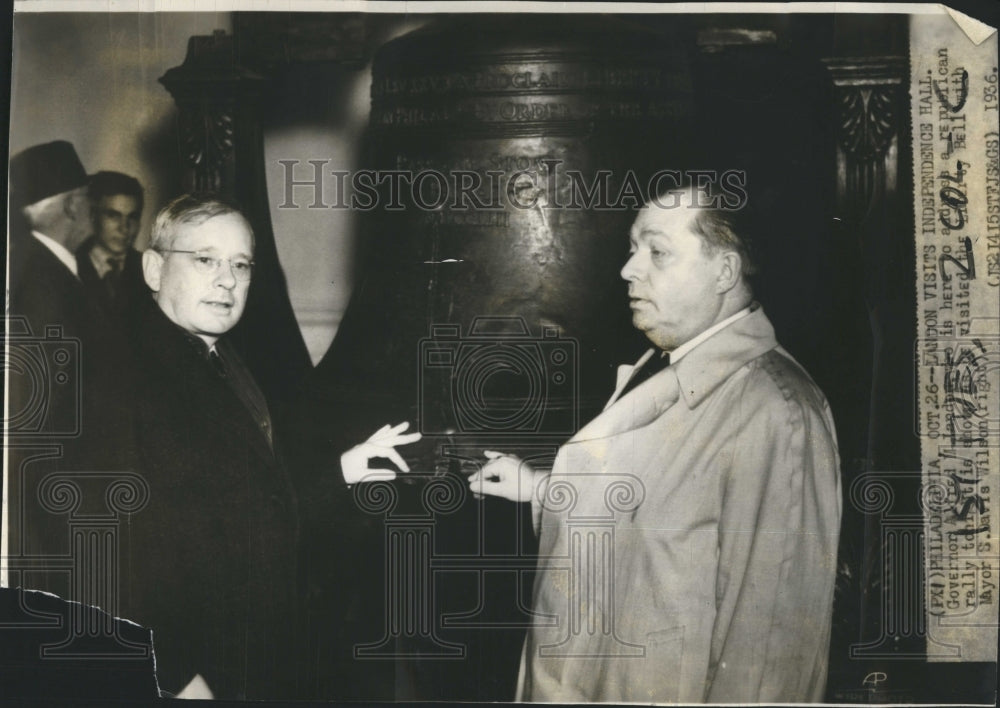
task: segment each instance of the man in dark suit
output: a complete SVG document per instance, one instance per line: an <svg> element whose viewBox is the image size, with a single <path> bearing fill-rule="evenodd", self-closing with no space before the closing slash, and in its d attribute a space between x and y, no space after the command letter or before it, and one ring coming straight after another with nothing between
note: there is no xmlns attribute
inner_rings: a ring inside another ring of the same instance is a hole
<svg viewBox="0 0 1000 708"><path fill-rule="evenodd" d="M149 504L127 521L122 545L121 614L153 629L160 687L177 694L198 675L214 697L231 699L294 696L294 622L296 575L297 503L274 438L268 405L245 365L224 337L243 314L252 273L254 244L251 227L236 209L222 201L184 196L165 207L154 221L150 249L143 254L143 272L153 296L133 310L128 329L133 357L135 470L144 476L149 488Z"/></svg>
<svg viewBox="0 0 1000 708"><path fill-rule="evenodd" d="M168 204L154 219L150 248L142 255L143 274L153 296L134 310L129 330L135 362L133 378L135 470L144 476L149 488L149 504L123 524L121 615L152 628L160 687L174 694L194 684L203 687L199 695L230 699L294 698L303 694L296 682L298 641L296 620L298 504L273 428L268 402L226 336L242 317L253 272L254 240L250 224L235 207L215 198L185 195ZM366 470L371 457L389 457L406 470L406 465L391 446L415 440L419 435L402 435L400 426L382 430L344 456L343 476L349 484L369 474L380 479L393 473Z"/></svg>
<svg viewBox="0 0 1000 708"><path fill-rule="evenodd" d="M70 529L66 516L45 508L39 497L42 481L52 472L117 469L125 449L118 445L121 417L115 412L122 403L118 361L125 344L117 342L104 316L87 301L73 252L90 231L87 175L71 143L58 141L30 147L14 156L10 163L11 188L10 279L8 283L11 336L8 341L10 369L7 440L11 448L8 467L9 513L6 521L10 556L64 556L70 553ZM49 566L36 560L37 571L12 577L10 582L70 596L70 576L59 568L58 559Z"/></svg>
<svg viewBox="0 0 1000 708"><path fill-rule="evenodd" d="M90 297L112 317L120 320L125 310L139 297L149 292L142 277L141 254L132 247L140 229L144 200L144 192L141 184L134 178L119 172L102 171L90 176L88 188L93 233L76 251L79 276Z"/></svg>
<svg viewBox="0 0 1000 708"><path fill-rule="evenodd" d="M27 148L13 157L10 164L11 248L11 281L8 285L11 301L11 315L27 317L35 335L43 334L47 325L59 325L67 336L79 336L86 328L90 315L82 301L82 287L73 253L88 234L90 227L90 211L87 196L87 175L72 145L64 140Z"/></svg>

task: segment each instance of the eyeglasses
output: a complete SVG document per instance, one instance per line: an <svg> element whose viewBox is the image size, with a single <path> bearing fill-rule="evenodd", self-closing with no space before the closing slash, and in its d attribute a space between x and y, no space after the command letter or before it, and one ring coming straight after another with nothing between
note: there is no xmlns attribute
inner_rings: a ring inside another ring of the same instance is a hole
<svg viewBox="0 0 1000 708"><path fill-rule="evenodd" d="M201 251L170 249L153 249L161 253L177 253L193 255L192 261L195 271L205 275L212 275L218 271L224 260L228 263L236 280L241 281L247 281L251 278L254 265L253 261L238 257L234 259L214 257Z"/></svg>

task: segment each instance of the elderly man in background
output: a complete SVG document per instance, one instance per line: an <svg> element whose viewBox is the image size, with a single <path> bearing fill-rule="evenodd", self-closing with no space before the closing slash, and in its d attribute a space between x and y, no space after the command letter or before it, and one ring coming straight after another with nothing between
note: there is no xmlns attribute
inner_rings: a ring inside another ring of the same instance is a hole
<svg viewBox="0 0 1000 708"><path fill-rule="evenodd" d="M10 315L27 317L36 335L43 334L46 325L60 325L67 336L79 336L88 330L93 314L86 306L74 252L87 236L90 229L90 211L87 191L88 177L72 144L65 141L56 141L31 147L13 156L10 163L11 249L11 274L8 289L10 293Z"/></svg>
<svg viewBox="0 0 1000 708"><path fill-rule="evenodd" d="M5 434L19 444L10 446L7 470L9 513L4 521L10 556L64 557L70 553L70 528L65 516L44 508L41 485L51 471L81 471L123 469L127 458L120 413L127 400L122 374L127 360L125 343L117 335L104 313L87 300L74 252L90 231L91 225L87 189L88 177L72 144L63 140L33 146L13 156L10 163L10 198L9 279L7 283L9 327L9 395ZM72 583L58 559L49 564L39 561L31 571L12 572L11 583L71 597Z"/></svg>
<svg viewBox="0 0 1000 708"><path fill-rule="evenodd" d="M536 470L514 457L487 451L488 463L470 479L472 490L532 502L540 522L540 557L533 601L535 619L525 646L518 695L530 701L723 702L804 702L821 700L825 684L841 506L838 450L828 402L807 374L778 344L770 322L753 298L748 276L755 272L750 252L730 213L711 206L697 189L684 189L654 198L641 209L630 233L631 255L620 273L628 284L633 323L654 345L633 367L622 367L617 387L605 409L559 450L551 472Z"/></svg>

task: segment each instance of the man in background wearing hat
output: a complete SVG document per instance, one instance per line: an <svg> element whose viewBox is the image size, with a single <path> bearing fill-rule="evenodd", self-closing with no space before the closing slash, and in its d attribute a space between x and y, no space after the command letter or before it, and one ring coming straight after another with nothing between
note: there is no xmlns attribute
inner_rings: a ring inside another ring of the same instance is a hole
<svg viewBox="0 0 1000 708"><path fill-rule="evenodd" d="M74 253L90 232L90 210L87 192L88 177L72 145L64 140L31 147L14 156L10 163L11 217L12 224L10 243L11 254L10 315L26 317L35 336L44 336L46 325L60 325L65 336L80 336L86 328L90 315L83 300L83 290Z"/></svg>
<svg viewBox="0 0 1000 708"><path fill-rule="evenodd" d="M8 463L8 555L67 556L70 550L70 529L67 517L44 507L42 483L49 473L125 469L127 450L116 444L127 424L123 378L125 346L104 315L86 296L74 252L92 230L87 190L88 176L71 143L59 140L31 147L13 156L10 163L10 205L8 305L10 362L6 440L10 443ZM11 577L11 584L47 590L71 599L69 575L53 566Z"/></svg>

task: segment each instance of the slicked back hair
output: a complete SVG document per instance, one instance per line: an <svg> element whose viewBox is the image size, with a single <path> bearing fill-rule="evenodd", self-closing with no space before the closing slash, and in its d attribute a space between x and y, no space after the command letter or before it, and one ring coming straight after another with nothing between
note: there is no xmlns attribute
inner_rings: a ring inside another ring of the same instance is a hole
<svg viewBox="0 0 1000 708"><path fill-rule="evenodd" d="M758 265L753 244L742 227L738 217L739 211L732 209L724 209L717 206L698 206L698 192L703 191L689 183L666 191L657 197L656 204L671 203L667 199L668 195L685 195L690 201L690 207L677 200L672 200L678 205L666 208L692 208L697 212L691 224L691 228L702 240L703 247L707 253L717 253L723 250L735 251L741 258L741 274L749 286L749 278L758 272ZM709 191L708 198L713 196Z"/></svg>
<svg viewBox="0 0 1000 708"><path fill-rule="evenodd" d="M231 202L213 194L185 194L173 200L160 210L155 218L151 233L150 248L154 250L166 250L171 249L177 226L183 224L200 224L214 217L230 214L235 214L243 220L250 234L252 247L255 243L253 230L250 224L237 206Z"/></svg>

